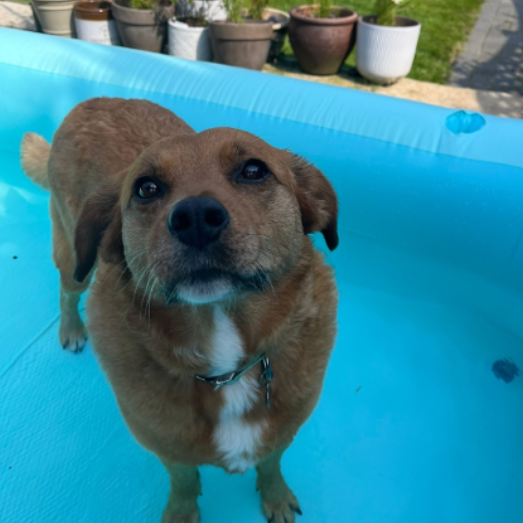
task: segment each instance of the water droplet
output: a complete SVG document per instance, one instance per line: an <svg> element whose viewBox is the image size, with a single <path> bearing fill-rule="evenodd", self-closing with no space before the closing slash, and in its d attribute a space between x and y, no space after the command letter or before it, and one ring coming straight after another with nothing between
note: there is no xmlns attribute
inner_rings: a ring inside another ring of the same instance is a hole
<svg viewBox="0 0 523 523"><path fill-rule="evenodd" d="M494 362L492 366L492 370L495 375L499 379L501 379L507 383L511 382L515 377L519 376L519 370L517 366L512 362L507 359L501 359Z"/></svg>

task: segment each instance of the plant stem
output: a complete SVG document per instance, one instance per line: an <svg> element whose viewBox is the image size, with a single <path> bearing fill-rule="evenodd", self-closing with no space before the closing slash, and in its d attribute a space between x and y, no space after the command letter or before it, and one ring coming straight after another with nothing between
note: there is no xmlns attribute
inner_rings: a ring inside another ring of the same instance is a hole
<svg viewBox="0 0 523 523"><path fill-rule="evenodd" d="M269 1L267 0L251 0L251 15L254 20L261 20L262 18L263 13L264 9L268 6Z"/></svg>
<svg viewBox="0 0 523 523"><path fill-rule="evenodd" d="M319 0L319 18L328 18L331 13L332 4L332 0Z"/></svg>
<svg viewBox="0 0 523 523"><path fill-rule="evenodd" d="M375 7L375 11L377 15L377 21L378 25L385 26L395 26L396 15L398 6L391 0L376 0Z"/></svg>
<svg viewBox="0 0 523 523"><path fill-rule="evenodd" d="M242 14L242 10L244 6L244 0L224 0L226 10L228 14L228 21L234 23L242 23L244 20Z"/></svg>
<svg viewBox="0 0 523 523"><path fill-rule="evenodd" d="M129 4L131 8L136 9L153 9L155 5L157 2L154 0L130 0Z"/></svg>

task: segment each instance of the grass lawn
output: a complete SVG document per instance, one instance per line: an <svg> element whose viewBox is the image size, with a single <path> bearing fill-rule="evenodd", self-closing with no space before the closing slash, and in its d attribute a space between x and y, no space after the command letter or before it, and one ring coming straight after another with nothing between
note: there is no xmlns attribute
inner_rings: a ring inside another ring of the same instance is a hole
<svg viewBox="0 0 523 523"><path fill-rule="evenodd" d="M414 18L420 21L422 25L420 39L412 71L409 78L443 84L447 83L451 68L452 62L464 44L475 22L481 6L485 0L411 0L408 6L400 13L405 16ZM373 14L374 0L334 0L333 4L347 7L357 11L360 15ZM270 0L270 6L287 11L298 4L296 0ZM347 65L355 66L355 51L353 51L347 60ZM285 54L292 55L292 48L287 44L284 49Z"/></svg>

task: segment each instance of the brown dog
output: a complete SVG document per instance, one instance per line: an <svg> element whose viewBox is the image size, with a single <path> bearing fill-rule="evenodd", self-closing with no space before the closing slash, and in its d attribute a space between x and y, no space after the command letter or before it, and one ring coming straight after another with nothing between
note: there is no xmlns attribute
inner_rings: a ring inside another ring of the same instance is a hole
<svg viewBox="0 0 523 523"><path fill-rule="evenodd" d="M321 230L330 249L337 247L337 201L332 187L320 171L288 151L276 149L249 133L223 128L196 133L168 110L142 100L94 99L79 105L68 115L54 136L52 147L40 136L27 133L22 144L22 166L29 177L51 191L54 258L60 272L61 296L60 342L70 350L80 351L87 336L76 307L81 293L87 288L99 252L99 266L88 304L89 330L97 354L115 392L122 414L135 437L162 460L171 477L171 494L162 521L166 523L199 522L197 501L201 489L197 465L211 464L235 473L256 465L263 512L274 523L293 523L300 505L280 474L280 457L316 405L335 336L337 293L332 272L306 234Z"/></svg>

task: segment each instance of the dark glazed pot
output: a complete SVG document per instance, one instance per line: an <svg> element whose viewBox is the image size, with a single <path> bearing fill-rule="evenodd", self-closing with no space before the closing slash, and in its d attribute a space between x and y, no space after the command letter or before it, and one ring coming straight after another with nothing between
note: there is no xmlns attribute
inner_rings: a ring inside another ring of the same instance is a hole
<svg viewBox="0 0 523 523"><path fill-rule="evenodd" d="M215 61L222 64L230 65L255 70L261 70L267 59L273 35L273 27L271 21L249 21L239 24L227 22L212 22L209 24L212 47Z"/></svg>
<svg viewBox="0 0 523 523"><path fill-rule="evenodd" d="M304 5L290 10L289 39L297 60L302 70L308 73L318 75L331 75L337 73L346 58L354 47L358 14L354 11L341 7L332 7L331 13L338 15L332 18L314 18L315 6L309 5Z"/></svg>
<svg viewBox="0 0 523 523"><path fill-rule="evenodd" d="M160 5L156 10L142 10L126 7L113 1L111 6L112 14L116 22L118 31L121 39L124 45L131 48L154 52L163 52L167 39L167 20L173 16L175 7L171 4L165 5Z"/></svg>

